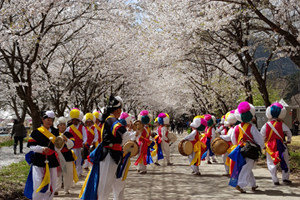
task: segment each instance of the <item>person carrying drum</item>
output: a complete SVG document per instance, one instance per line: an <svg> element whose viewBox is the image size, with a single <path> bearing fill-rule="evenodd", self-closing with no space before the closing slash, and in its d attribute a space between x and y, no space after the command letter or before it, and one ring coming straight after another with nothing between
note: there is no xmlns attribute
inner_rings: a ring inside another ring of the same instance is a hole
<svg viewBox="0 0 300 200"><path fill-rule="evenodd" d="M97 130L98 134L98 143L99 145L102 141L101 139L101 135L102 123L101 125L100 121L102 117L102 113L100 111L94 110L93 113L94 117L95 115L96 120L94 124L94 126Z"/></svg>
<svg viewBox="0 0 300 200"><path fill-rule="evenodd" d="M82 121L85 125L87 136L87 140L85 144L85 148L89 151L87 152L91 151L97 147L98 143L98 134L97 130L94 125L96 120L96 117L91 113L86 113ZM87 170L89 170L89 168L91 165L91 164L86 158L84 161L83 168ZM86 156L88 156L87 154Z"/></svg>
<svg viewBox="0 0 300 200"><path fill-rule="evenodd" d="M67 126L66 132L70 132L73 136L75 140L75 144L74 145L73 150L77 158L76 162L75 160L77 174L82 176L82 167L81 163L82 161L81 148L84 147L87 140L87 135L85 127L80 124L79 122L82 121L83 115L83 114L78 108L74 108L70 111L69 116L71 119L72 125L68 127Z"/></svg>
<svg viewBox="0 0 300 200"><path fill-rule="evenodd" d="M257 144L262 150L264 147L264 143L262 135L259 132L256 127L251 124L251 120L255 114L255 107L251 104L245 101L246 102L241 102L235 112L235 116L237 120L243 122L236 126L233 131L231 138L232 144L236 146L236 147L229 156L232 160L236 160L234 165L240 164L236 167L236 171L231 174L231 178L229 184L231 186L235 188L242 193L246 193L244 188L249 185L254 192L257 187L255 178L252 171L254 164L255 160L247 157L242 156L241 160L239 159L241 154L241 147L247 145L246 142L248 141L252 143ZM238 158L231 157L235 151L239 152L236 154Z"/></svg>
<svg viewBox="0 0 300 200"><path fill-rule="evenodd" d="M59 134L62 135L67 138L67 142L66 142L61 150L61 152L63 156L64 161L60 160L61 167L63 168L62 162L63 164L63 161L66 169L62 169L62 173L59 176L56 183L56 190L55 195L58 195L58 191L61 187L63 180L64 186L64 190L65 194L70 194L69 190L72 186L73 179L75 183L79 180L78 179L75 165L75 161L74 156L76 155L72 153L72 148L74 145L74 138L72 134L68 132L65 132L66 128L67 120L65 117L59 117L57 127L59 131Z"/></svg>
<svg viewBox="0 0 300 200"><path fill-rule="evenodd" d="M190 164L191 167L193 171L192 172L193 175L201 175L201 173L199 171L199 167L201 163L201 158L204 152L205 152L206 146L202 141L201 143L199 131L203 131L207 125L207 121L199 116L196 116L193 120L193 121L190 125L191 129L192 127L192 132L188 135L183 138L184 141L191 141L193 145L193 149L192 154L191 154L188 156Z"/></svg>
<svg viewBox="0 0 300 200"><path fill-rule="evenodd" d="M151 141L150 138L151 131L148 125L152 120L150 115L148 111L146 110L142 110L144 111L141 111L138 117L138 120L140 120L144 126L144 128L142 132L137 134L139 135L137 137L139 148L139 152L137 161L133 164L136 165L137 165L137 171L141 174L146 174L147 172L146 164L147 165L153 163L150 151L152 145L153 147L154 143L154 142Z"/></svg>
<svg viewBox="0 0 300 200"><path fill-rule="evenodd" d="M211 149L211 143L215 138L215 131L214 124L215 124L213 116L209 114L206 114L204 117L204 118L207 122L207 126L205 129L205 135L201 140L202 142L206 144L206 148L207 148L205 153L203 154L202 159L204 160L206 159L208 164L212 164L210 160L210 157L212 157L213 162L217 162L216 158L214 154Z"/></svg>
<svg viewBox="0 0 300 200"><path fill-rule="evenodd" d="M268 168L272 176L272 180L275 185L280 185L279 181L277 177L277 165L279 162L282 170L282 179L284 184L291 184L291 181L289 179L290 170L289 163L289 159L288 150L284 141L285 135L286 133L287 137L287 144L291 143L292 134L290 130L282 121L286 114L286 109L279 103L274 103L266 109L266 115L269 120L261 129L260 133L261 133L263 137L265 142L267 162Z"/></svg>
<svg viewBox="0 0 300 200"><path fill-rule="evenodd" d="M119 200L124 199L124 193L125 181L121 178L117 178L118 171L120 167L121 169L123 155L122 150L122 146L128 141L132 139L132 135L126 131L126 129L118 120L121 114L124 105L122 99L118 96L115 97L111 96L108 101L105 113L104 111L101 121L102 125L102 143L98 145L96 149L90 153L90 160L93 164L92 168L86 179L79 196L82 199L92 199L105 200L109 199L109 194L113 188L114 199Z"/></svg>
<svg viewBox="0 0 300 200"><path fill-rule="evenodd" d="M159 126L157 130L158 134L158 138L156 138L158 145L157 143L157 147L160 143L162 152L165 154L167 162L167 165L172 165L174 164L170 162L170 148L169 143L170 141L168 137L168 130L166 126L169 125L169 117L168 115L164 113L160 113L158 116L158 120ZM153 164L160 166L160 165L158 162L159 158L159 154L157 154L157 158L155 163Z"/></svg>
<svg viewBox="0 0 300 200"><path fill-rule="evenodd" d="M226 112L224 124L225 127L221 133L224 133L220 135L221 136L219 137L228 142L229 148L226 153L222 155L223 160L226 174L223 174L223 176L230 176L230 170L229 172L230 166L230 160L228 157L228 156L231 151L232 144L231 141L231 136L233 132L235 125L237 121L236 117L235 116L235 110L233 110L227 113ZM227 128L229 128L228 132L227 129Z"/></svg>

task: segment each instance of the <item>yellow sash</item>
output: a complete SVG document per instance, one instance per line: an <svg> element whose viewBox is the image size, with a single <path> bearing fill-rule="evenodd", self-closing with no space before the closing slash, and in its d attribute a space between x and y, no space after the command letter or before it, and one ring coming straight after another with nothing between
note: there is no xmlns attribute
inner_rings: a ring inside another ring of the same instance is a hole
<svg viewBox="0 0 300 200"><path fill-rule="evenodd" d="M104 122L102 126L101 133L100 137L101 135L101 141L103 141L103 132L105 124L105 122ZM109 116L104 120L106 121L108 119L114 116L109 115L111 116Z"/></svg>
<svg viewBox="0 0 300 200"><path fill-rule="evenodd" d="M101 128L96 124L94 124L94 125L99 132L100 134L101 132Z"/></svg>
<svg viewBox="0 0 300 200"><path fill-rule="evenodd" d="M77 157L74 151L72 150L71 150L73 158L74 158L73 165L73 179L76 184L78 181L78 177L76 168L75 163L75 162L77 159Z"/></svg>
<svg viewBox="0 0 300 200"><path fill-rule="evenodd" d="M95 137L95 133L91 128L87 127L88 131L92 133L91 134ZM97 140L95 143L95 147L97 147L99 143L98 142Z"/></svg>
<svg viewBox="0 0 300 200"><path fill-rule="evenodd" d="M91 128L87 127L88 130L91 134L92 132L93 137L95 134L94 132Z"/></svg>
<svg viewBox="0 0 300 200"><path fill-rule="evenodd" d="M70 128L75 132L78 137L82 140L82 135L80 131L73 125L71 125Z"/></svg>
<svg viewBox="0 0 300 200"><path fill-rule="evenodd" d="M190 166L196 164L196 166L199 166L201 162L201 154L202 154L201 150L203 147L204 149L206 145L200 141L198 141L194 144L194 148L193 150L195 153L195 155L191 163L190 162Z"/></svg>
<svg viewBox="0 0 300 200"><path fill-rule="evenodd" d="M239 143L243 137L244 133L240 128L240 126L238 126L239 128L239 135L237 143ZM250 124L249 123L245 123L242 128L242 129L246 132L247 129Z"/></svg>
<svg viewBox="0 0 300 200"><path fill-rule="evenodd" d="M38 128L38 132L39 131L44 135L50 140L50 137L52 137L51 143L52 142L54 144L56 137L55 135L54 135L45 128L45 127L42 126Z"/></svg>

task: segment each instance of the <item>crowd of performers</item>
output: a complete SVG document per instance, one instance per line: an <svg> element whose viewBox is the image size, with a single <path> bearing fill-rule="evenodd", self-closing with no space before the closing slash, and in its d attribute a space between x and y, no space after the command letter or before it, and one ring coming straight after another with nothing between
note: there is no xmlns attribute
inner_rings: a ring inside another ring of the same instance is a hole
<svg viewBox="0 0 300 200"><path fill-rule="evenodd" d="M222 156L223 158L225 170L224 176L230 177L229 185L234 187L242 193L246 193L245 187L250 186L253 192L258 188L254 175L252 171L261 149L266 155L268 168L271 174L274 185L281 185L277 176L277 164L280 164L282 171L282 182L285 184L291 184L289 177L290 172L288 150L286 144L290 143L292 135L291 131L282 121L286 114L286 109L279 103L274 103L266 109L266 115L269 120L261 129L259 133L257 128L252 122L255 118L255 107L251 104L247 102L243 102L238 105L237 110L232 110L222 117L220 125L216 132L214 127L214 118L210 115L196 116L191 124L192 132L183 139L183 141L191 141L193 145L193 152L189 156L189 160L193 175L200 175L199 168L201 161L207 159L207 163L211 165L210 157L215 158L211 148L215 144L211 144L217 132L220 133L220 138L228 143L228 147ZM285 138L287 135L287 141Z"/></svg>
<svg viewBox="0 0 300 200"><path fill-rule="evenodd" d="M69 116L71 123L67 128L67 118L59 117L56 124L57 128L53 125L55 116L53 111L47 111L42 117L42 126L32 132L27 146L32 150L25 156L26 160L31 166L24 192L25 196L30 199L43 200L53 199L54 195L63 184L65 194L69 194L69 189L78 181L78 177L83 175L82 167L89 171L80 193L79 198L87 200L107 200L112 189L115 200L124 199L124 189L130 163L130 159L133 155L135 145L137 158L134 164L137 168L137 172L141 174L147 174L147 165L154 163L160 167L159 160L166 158L168 167L172 165L170 158L170 150L171 134L168 130L169 116L165 113L160 113L154 121L156 126L156 133L151 132L149 127L152 117L147 110L141 111L138 117L139 125L134 126L134 117L122 111L124 105L122 99L118 96L111 96L103 113L96 111L84 115L77 107L71 110ZM287 137L287 143L291 142L291 133L287 126L281 120L287 112L280 103L275 103L268 107L266 112L269 122L264 125L260 132L251 122L255 115L255 107L247 102L241 102L237 109L229 112L223 117L219 128L215 131L215 117L209 114L195 117L190 125L192 132L183 138L183 142L190 141L192 145L192 152L187 156L194 175L201 175L199 168L202 160L206 160L209 165L217 161L210 144L215 140L218 131L221 139L227 142L229 147L223 155L225 170L224 176L230 177L229 184L245 194L245 187L250 186L254 191L257 187L252 170L256 159L241 156L242 149L247 146L247 141L266 150L267 162L275 186L280 184L276 174L277 165L279 162L283 171L282 178L284 183L290 184L288 154L285 142L285 133ZM57 145L58 138L61 138L62 146ZM156 156L155 162L151 159Z"/></svg>

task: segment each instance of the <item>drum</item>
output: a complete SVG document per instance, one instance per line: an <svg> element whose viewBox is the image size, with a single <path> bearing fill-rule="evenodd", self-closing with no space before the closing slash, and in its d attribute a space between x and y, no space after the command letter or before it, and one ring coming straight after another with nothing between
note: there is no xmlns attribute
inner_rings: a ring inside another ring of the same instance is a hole
<svg viewBox="0 0 300 200"><path fill-rule="evenodd" d="M177 137L176 134L175 134L172 132L168 132L168 138L170 141L171 142L175 143L173 142L177 141Z"/></svg>
<svg viewBox="0 0 300 200"><path fill-rule="evenodd" d="M186 141L182 140L179 144L178 147L179 153L184 156L190 156L188 155L192 154L193 150L193 145L190 141Z"/></svg>
<svg viewBox="0 0 300 200"><path fill-rule="evenodd" d="M219 138L214 139L211 144L213 153L219 155L226 153L228 148L229 148L229 144L226 141L219 137Z"/></svg>
<svg viewBox="0 0 300 200"><path fill-rule="evenodd" d="M126 154L130 152L131 152L130 158L131 157L133 157L137 155L139 151L138 145L136 141L128 141L124 144L123 148L123 152Z"/></svg>

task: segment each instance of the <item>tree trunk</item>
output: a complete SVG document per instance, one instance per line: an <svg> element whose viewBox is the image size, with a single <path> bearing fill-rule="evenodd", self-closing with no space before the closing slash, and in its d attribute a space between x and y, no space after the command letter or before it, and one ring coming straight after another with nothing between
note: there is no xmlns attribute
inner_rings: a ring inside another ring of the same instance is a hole
<svg viewBox="0 0 300 200"><path fill-rule="evenodd" d="M251 81L249 80L248 79L245 83L245 89L246 97L246 101L247 101L252 104L253 104L253 97L251 92L252 90L251 85Z"/></svg>

